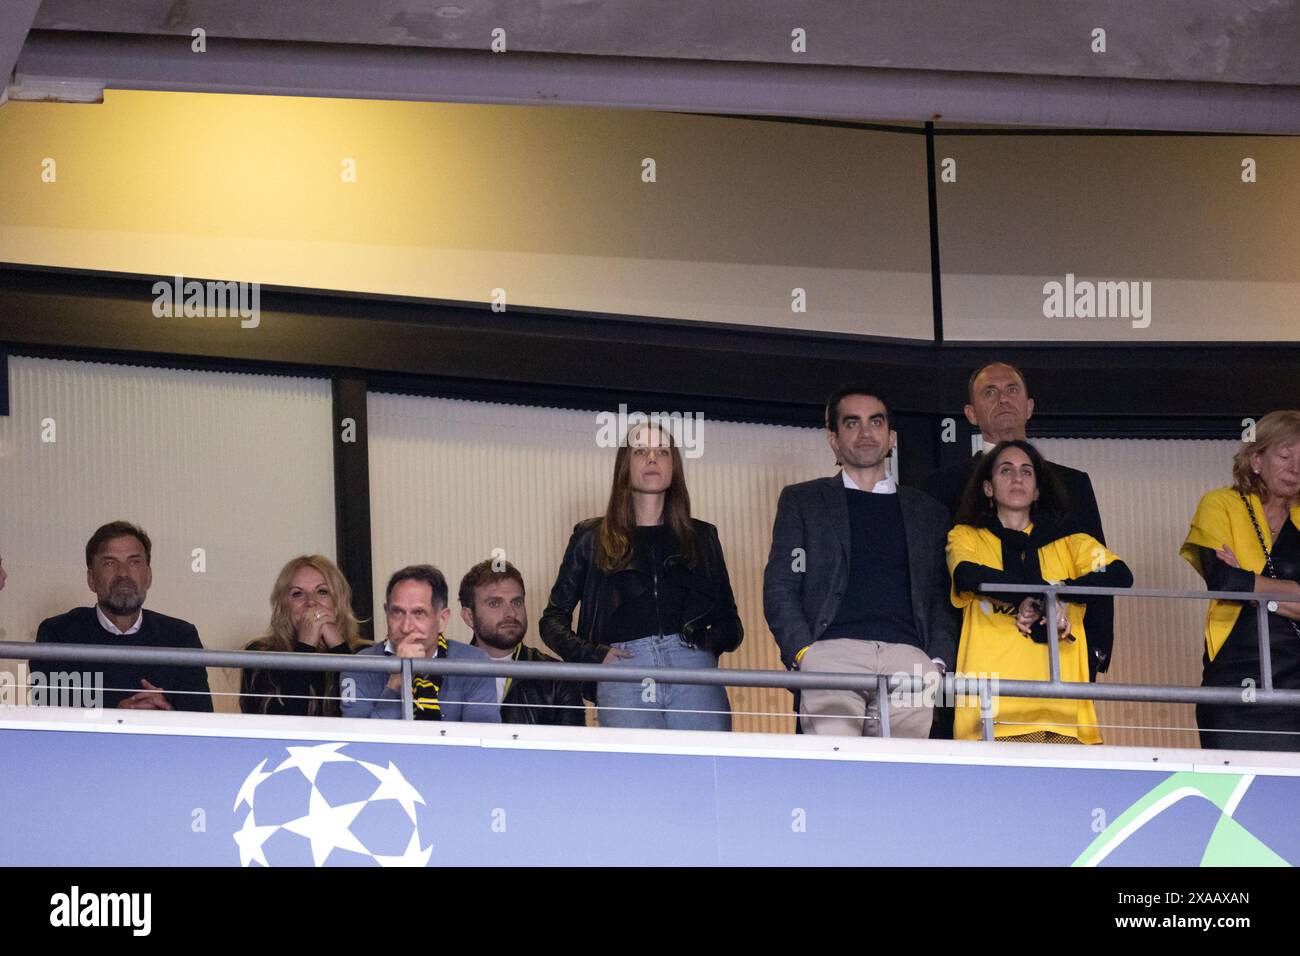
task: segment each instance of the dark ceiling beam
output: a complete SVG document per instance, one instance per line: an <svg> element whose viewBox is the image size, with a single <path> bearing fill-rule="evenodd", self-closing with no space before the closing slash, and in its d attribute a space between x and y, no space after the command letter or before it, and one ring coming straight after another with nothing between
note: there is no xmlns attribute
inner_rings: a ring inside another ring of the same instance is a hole
<svg viewBox="0 0 1300 956"><path fill-rule="evenodd" d="M186 0L44 0L36 27L106 33L156 34L187 38L194 27L204 28L208 38L485 50L495 30L503 31L510 52L733 62L833 65L911 70L1300 85L1300 7L1292 0L1226 3L1221 0L992 0L972 4L945 0L772 0L584 0L570 3L553 0L382 0L338 0L324 5L318 0ZM1093 39L1097 29L1105 31L1104 52ZM801 44L791 35L802 30Z"/></svg>
<svg viewBox="0 0 1300 956"><path fill-rule="evenodd" d="M1059 127L1300 134L1300 85L1263 85L898 69L782 63L763 63L484 51L211 38L204 53L192 53L189 36L150 36L33 29L18 60L13 94L44 97L46 90L99 84L104 88L506 104L580 106L854 120L931 121Z"/></svg>
<svg viewBox="0 0 1300 956"><path fill-rule="evenodd" d="M259 327L243 330L238 318L158 318L153 315L152 279L7 266L0 269L0 346L11 352L196 368L251 368L292 373L363 376L372 389L587 409L615 408L620 401L651 410L700 411L712 418L809 425L829 389L843 381L873 382L899 412L960 417L970 370L996 357L1023 368L1042 413L1071 434L1117 434L1129 426L1150 437L1155 419L1184 422L1181 432L1295 404L1294 385L1300 344L1106 344L909 342L513 308L502 315L479 306L262 288Z"/></svg>

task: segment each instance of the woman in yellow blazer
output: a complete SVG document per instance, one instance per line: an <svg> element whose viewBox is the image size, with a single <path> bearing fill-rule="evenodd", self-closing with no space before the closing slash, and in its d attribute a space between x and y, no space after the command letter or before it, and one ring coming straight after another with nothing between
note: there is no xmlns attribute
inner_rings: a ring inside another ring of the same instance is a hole
<svg viewBox="0 0 1300 956"><path fill-rule="evenodd" d="M1300 411L1274 411L1258 420L1253 441L1243 443L1233 459L1233 485L1206 493L1201 499L1180 553L1206 582L1209 590L1267 594L1276 599L1267 607L1274 688L1300 690L1300 558ZM1203 686L1258 686L1261 679L1256 605L1232 601L1211 600L1204 635ZM1201 704L1196 707L1202 747L1259 750L1300 750L1300 708Z"/></svg>
<svg viewBox="0 0 1300 956"><path fill-rule="evenodd" d="M1092 536L1075 531L1062 485L1034 447L1024 440L1004 441L984 456L965 491L956 526L949 532L947 557L952 579L952 603L965 612L956 668L960 674L995 676L1002 680L1049 680L1049 654L1042 596L983 593L984 584L1058 584L1130 588L1134 578L1125 563ZM1101 743L1095 710L1090 700L996 697L996 739L1022 742ZM1084 626L1087 598L1058 602L1061 680L1087 683L1089 678ZM971 739L981 738L980 709L959 698L953 737Z"/></svg>

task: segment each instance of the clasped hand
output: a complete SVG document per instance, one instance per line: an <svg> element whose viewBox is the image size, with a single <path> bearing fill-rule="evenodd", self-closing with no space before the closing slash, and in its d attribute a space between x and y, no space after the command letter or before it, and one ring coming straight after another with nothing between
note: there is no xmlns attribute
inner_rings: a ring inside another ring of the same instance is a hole
<svg viewBox="0 0 1300 956"><path fill-rule="evenodd" d="M1024 599L1019 606L1016 618L1017 629L1025 636L1031 636L1031 631L1035 624L1046 624L1043 599L1031 596ZM1066 640L1076 640L1071 633L1071 624L1066 603L1058 600L1056 607L1057 613L1056 627L1059 637Z"/></svg>

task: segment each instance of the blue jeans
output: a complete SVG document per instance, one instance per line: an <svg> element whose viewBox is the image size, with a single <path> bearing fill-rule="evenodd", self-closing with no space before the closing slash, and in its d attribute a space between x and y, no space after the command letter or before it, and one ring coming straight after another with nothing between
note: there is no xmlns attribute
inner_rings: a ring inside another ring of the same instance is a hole
<svg viewBox="0 0 1300 956"><path fill-rule="evenodd" d="M634 682L598 682L597 689L599 722L602 727L731 731L731 713L726 688L720 685L669 684L648 680ZM624 666L703 669L717 667L717 660L712 652L687 645L679 633L616 643L611 647L630 652L632 656L619 659L605 666L613 667Z"/></svg>

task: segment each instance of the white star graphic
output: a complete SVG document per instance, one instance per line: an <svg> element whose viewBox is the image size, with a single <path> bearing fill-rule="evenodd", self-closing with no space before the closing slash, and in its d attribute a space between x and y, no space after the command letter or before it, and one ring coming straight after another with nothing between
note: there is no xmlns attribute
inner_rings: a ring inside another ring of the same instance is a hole
<svg viewBox="0 0 1300 956"><path fill-rule="evenodd" d="M349 829L351 823L365 806L367 801L363 801L332 807L313 783L307 815L284 824L284 829L308 838L310 842L315 866L320 867L335 848L371 855L369 851Z"/></svg>
<svg viewBox="0 0 1300 956"><path fill-rule="evenodd" d="M241 804L246 802L251 810L254 804L254 790L261 782L271 776L272 772L261 772L267 762L264 758L248 776L241 785L233 809L237 811Z"/></svg>
<svg viewBox="0 0 1300 956"><path fill-rule="evenodd" d="M404 809L412 823L416 823L415 803L425 805L425 800L421 795L404 777L390 759L387 768L364 761L357 761L380 781L378 788L368 798L372 801L386 799L396 800Z"/></svg>
<svg viewBox="0 0 1300 956"><path fill-rule="evenodd" d="M336 752L340 748L346 746L345 741L340 743L324 744L308 747L295 747L291 746L286 748L291 755L275 768L275 772L291 768L298 768L308 780L314 784L318 772L323 764L331 762L348 762L353 758Z"/></svg>
<svg viewBox="0 0 1300 956"><path fill-rule="evenodd" d="M432 851L432 844L423 850L419 848L419 835L418 830L413 830L408 846L402 856L384 856L376 855L374 858L379 865L385 867L427 867Z"/></svg>
<svg viewBox="0 0 1300 956"><path fill-rule="evenodd" d="M248 867L252 859L264 867L269 866L262 846L268 838L280 828L276 826L260 826L255 823L254 812L250 809L240 830L232 834L239 848L241 867Z"/></svg>

